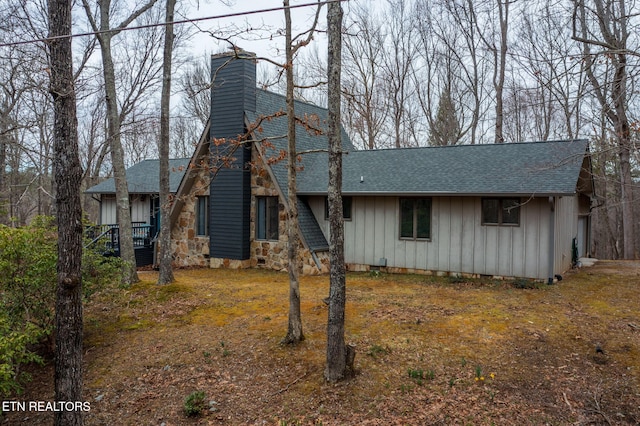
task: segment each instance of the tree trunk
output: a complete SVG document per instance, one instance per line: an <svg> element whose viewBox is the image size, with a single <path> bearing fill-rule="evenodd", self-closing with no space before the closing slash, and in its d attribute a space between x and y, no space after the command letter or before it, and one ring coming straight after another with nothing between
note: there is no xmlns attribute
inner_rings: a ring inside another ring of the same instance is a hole
<svg viewBox="0 0 640 426"><path fill-rule="evenodd" d="M53 166L56 185L56 197L58 236L58 256L57 271L58 275L55 322L55 401L82 402L82 338L83 326L81 264L82 250L82 216L80 198L80 188L82 173L78 153L76 102L73 79L71 37L49 41L50 59L50 91L54 104L54 159ZM71 34L71 0L48 0L49 37ZM83 425L82 411L56 411L53 424L61 426Z"/></svg>
<svg viewBox="0 0 640 426"><path fill-rule="evenodd" d="M620 172L622 219L624 259L633 259L637 257L635 246L635 223L633 211L633 180L631 170L631 138L630 125L627 113L627 100L626 83L627 77L626 68L627 60L625 52L617 54L616 69L614 76L611 96L615 113L611 114L618 143L618 153L620 164ZM624 52L624 48L620 50Z"/></svg>
<svg viewBox="0 0 640 426"><path fill-rule="evenodd" d="M635 243L636 233L633 212L633 181L631 173L631 150L632 144L629 119L627 113L628 104L627 93L627 42L629 35L627 28L629 17L626 12L624 0L619 0L618 8L613 7L612 3L605 3L601 0L593 0L593 7L586 8L585 3L574 0L573 29L573 39L583 44L584 70L604 114L613 128L617 147L617 153L620 164L619 171L621 215L623 242L622 258L631 259L636 258ZM594 70L598 66L591 51L591 46L604 48L604 52L614 71L609 81L599 81ZM595 39L596 32L589 32L587 10L597 18L600 39ZM619 16L614 16L611 11L617 11ZM610 100L607 94L610 89Z"/></svg>
<svg viewBox="0 0 640 426"><path fill-rule="evenodd" d="M295 131L294 87L293 72L293 55L291 18L289 6L289 0L284 0L286 29L286 61L285 65L286 83L286 101L288 128L287 132L288 144L288 218L287 222L288 244L288 270L290 287L289 298L288 331L282 342L286 344L294 344L304 340L302 325L300 303L299 273L300 265L298 253L299 249L299 232L296 177L297 157Z"/></svg>
<svg viewBox="0 0 640 426"><path fill-rule="evenodd" d="M174 281L172 269L172 258L170 214L172 201L170 200L169 163L170 119L170 104L172 69L173 37L174 39L173 28L174 12L176 0L166 0L166 10L163 67L163 82L161 100L160 135L159 148L160 158L159 181L159 194L162 219L159 240L159 269L158 284L168 284Z"/></svg>
<svg viewBox="0 0 640 426"><path fill-rule="evenodd" d="M120 254L123 261L122 280L126 286L139 281L136 269L135 254L133 245L132 226L129 195L124 159L124 152L121 141L120 132L121 125L118 110L114 66L111 53L111 35L104 34L99 37L101 49L106 98L108 125L108 137L111 150L111 157L116 193L116 212L118 223Z"/></svg>
<svg viewBox="0 0 640 426"><path fill-rule="evenodd" d="M341 36L343 11L340 3L329 3L327 15L328 35L328 110L329 178L328 197L330 229L330 288L327 333L327 353L326 368L324 374L326 380L333 382L344 378L353 364L354 349L345 345L344 331L346 291L346 272L344 258L344 228L342 198L342 148L340 124L341 119L340 102L341 54Z"/></svg>
<svg viewBox="0 0 640 426"><path fill-rule="evenodd" d="M499 13L500 39L500 43L499 52L495 52L497 57L499 53L499 60L496 60L496 68L495 72L494 85L496 93L496 109L495 143L504 143L503 125L504 115L504 97L503 93L504 89L506 61L507 47L507 33L508 27L509 5L511 0L497 0L497 4Z"/></svg>
<svg viewBox="0 0 640 426"><path fill-rule="evenodd" d="M135 10L116 28L112 30L110 21L111 5L111 0L102 0L97 2L99 6L99 23L93 17L91 7L87 0L82 0L83 7L92 27L96 31L101 50L107 115L107 137L111 150L111 157L116 193L116 213L118 218L120 255L123 260L122 281L126 286L139 281L136 269L135 255L133 242L129 195L124 162L124 151L122 146L120 133L121 127L121 119L118 108L114 66L111 45L112 38L125 28L138 17L152 7L157 0L149 0L139 8Z"/></svg>

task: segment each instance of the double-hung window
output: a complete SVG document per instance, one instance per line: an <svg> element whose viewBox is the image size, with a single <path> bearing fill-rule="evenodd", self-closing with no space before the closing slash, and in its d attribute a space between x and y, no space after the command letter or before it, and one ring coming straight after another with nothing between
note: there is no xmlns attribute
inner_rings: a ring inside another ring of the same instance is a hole
<svg viewBox="0 0 640 426"><path fill-rule="evenodd" d="M198 196L196 199L196 235L201 236L208 236L209 234L208 224L209 210L209 196Z"/></svg>
<svg viewBox="0 0 640 426"><path fill-rule="evenodd" d="M278 240L279 236L279 204L278 197L256 197L256 240Z"/></svg>
<svg viewBox="0 0 640 426"><path fill-rule="evenodd" d="M517 198L484 198L482 201L482 225L495 225L518 226L520 222L520 200Z"/></svg>
<svg viewBox="0 0 640 426"><path fill-rule="evenodd" d="M431 198L400 198L400 238L405 239L431 239Z"/></svg>

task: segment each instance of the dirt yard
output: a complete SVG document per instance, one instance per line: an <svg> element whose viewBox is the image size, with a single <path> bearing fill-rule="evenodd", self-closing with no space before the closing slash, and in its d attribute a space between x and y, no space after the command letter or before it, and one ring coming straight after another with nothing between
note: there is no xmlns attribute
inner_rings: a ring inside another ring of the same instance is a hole
<svg viewBox="0 0 640 426"><path fill-rule="evenodd" d="M347 341L357 346L355 377L334 385L323 382L327 307L321 300L328 295L328 277L304 277L301 286L305 342L295 347L282 347L279 342L286 332L288 289L287 275L261 271L198 270L178 271L176 284L158 288L155 273L142 272L143 282L128 289L111 289L93 297L85 307L85 400L91 403L85 425L411 425L525 425L640 424L640 262L600 262L595 266L566 274L559 284L523 290L524 282L487 282L418 276L352 274L348 276ZM53 401L52 363L44 367L32 368L33 379L19 401ZM52 413L16 412L4 416L3 424L20 425L52 424ZM204 391L206 407L201 417L187 418L183 411L185 398L194 391Z"/></svg>

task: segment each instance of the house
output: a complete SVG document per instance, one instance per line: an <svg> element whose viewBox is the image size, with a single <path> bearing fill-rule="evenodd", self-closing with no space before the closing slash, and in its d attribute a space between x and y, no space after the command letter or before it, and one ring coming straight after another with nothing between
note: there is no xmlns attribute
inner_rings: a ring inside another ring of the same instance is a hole
<svg viewBox="0 0 640 426"><path fill-rule="evenodd" d="M127 169L126 172L129 196L136 260L137 266L146 266L154 263L154 243L160 224L159 191L159 160L145 160ZM110 178L84 191L100 204L98 221L96 229L92 229L92 239L96 242L101 242L106 245L105 250L112 251L118 254L119 250L118 225L116 210L116 192L114 179ZM170 191L175 194L188 166L190 158L170 159Z"/></svg>
<svg viewBox="0 0 640 426"><path fill-rule="evenodd" d="M343 185L345 232L345 260L349 270L429 273L470 276L521 277L550 281L570 268L577 257L590 255L590 201L593 191L588 141L582 140L356 151L343 130ZM287 266L287 186L286 161L280 153L287 148L284 97L256 87L255 56L244 51L237 55L212 55L212 103L210 120L179 183L171 215L175 265L240 268L259 267L281 270ZM296 114L305 124L297 126L297 145L301 159L297 182L303 274L328 271L328 227L326 203L328 174L327 139L321 132L326 122L327 110L302 102L296 102Z"/></svg>

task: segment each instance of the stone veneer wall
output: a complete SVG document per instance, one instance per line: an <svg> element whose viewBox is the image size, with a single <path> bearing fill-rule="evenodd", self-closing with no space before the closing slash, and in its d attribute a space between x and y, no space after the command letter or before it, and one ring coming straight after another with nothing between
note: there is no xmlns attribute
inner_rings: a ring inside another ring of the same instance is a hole
<svg viewBox="0 0 640 426"><path fill-rule="evenodd" d="M190 194L184 195L184 204L177 220L172 229L171 236L172 245L174 256L173 264L177 267L209 266L209 236L196 236L196 196L209 196L209 184L208 171L204 170L199 170Z"/></svg>
<svg viewBox="0 0 640 426"><path fill-rule="evenodd" d="M208 176L205 171L200 171L190 193L185 196L183 208L172 230L172 245L174 252L174 266L179 267L208 266L212 268L229 268L233 269L252 268L262 268L286 272L288 264L288 237L286 232L287 214L281 199L279 205L279 237L277 241L255 239L256 196L279 196L279 193L267 170L263 165L254 147L252 151L252 163L258 165L252 169L251 180L251 222L250 226L251 244L251 257L247 260L237 260L213 258L209 259L209 237L195 236L195 225L196 215L195 208L197 196L209 195L209 183ZM309 250L301 245L299 252L302 274L307 275L329 272L329 263L328 252L317 253L316 257L321 265L319 269Z"/></svg>
<svg viewBox="0 0 640 426"><path fill-rule="evenodd" d="M226 259L211 259L211 268L225 267L234 268L262 268L286 272L288 263L287 213L281 198L279 204L279 240L255 240L256 197L265 196L279 196L278 189L269 174L254 146L252 152L252 161L254 165L251 176L251 222L250 226L251 244L251 255L249 261L234 261ZM307 275L329 272L329 266L328 253L318 253L317 257L321 265L319 270L309 250L300 245L299 256L303 274Z"/></svg>

